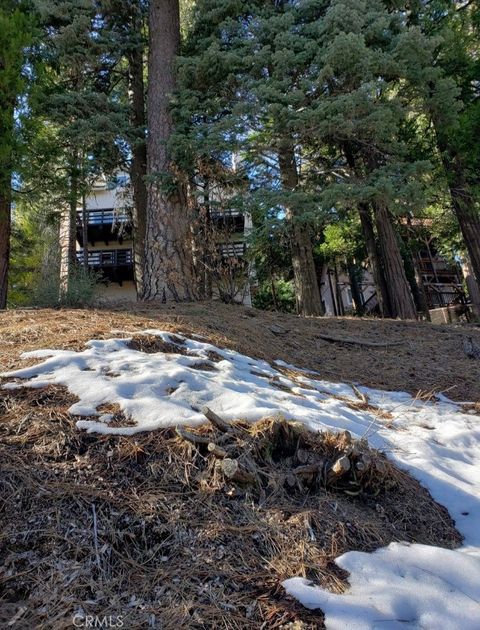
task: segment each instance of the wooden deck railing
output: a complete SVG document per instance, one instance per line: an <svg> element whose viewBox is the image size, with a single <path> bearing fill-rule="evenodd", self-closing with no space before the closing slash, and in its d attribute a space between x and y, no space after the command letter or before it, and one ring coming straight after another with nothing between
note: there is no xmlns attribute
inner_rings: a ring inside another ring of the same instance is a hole
<svg viewBox="0 0 480 630"><path fill-rule="evenodd" d="M132 249L124 249L120 250L110 250L88 251L88 263L89 267L103 268L108 267L131 266L133 263ZM79 251L77 254L77 258L81 263L83 260L83 252Z"/></svg>
<svg viewBox="0 0 480 630"><path fill-rule="evenodd" d="M126 223L130 222L130 218L126 212L114 210L113 208L107 208L103 209L91 209L87 211L87 222L89 226L96 226ZM82 226L82 213L80 210L77 214L77 224Z"/></svg>

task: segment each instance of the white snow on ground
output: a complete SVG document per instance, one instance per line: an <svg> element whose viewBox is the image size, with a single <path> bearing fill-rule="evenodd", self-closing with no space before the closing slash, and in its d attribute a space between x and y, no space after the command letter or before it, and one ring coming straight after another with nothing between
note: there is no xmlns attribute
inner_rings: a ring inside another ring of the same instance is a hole
<svg viewBox="0 0 480 630"><path fill-rule="evenodd" d="M77 426L90 432L128 435L177 424L195 425L205 421L201 409L205 404L225 418L255 420L278 413L302 422L314 430L348 430L357 437L368 437L370 444L385 451L394 461L406 468L429 489L433 497L448 508L465 540L465 546L458 552L420 545L393 544L372 554L349 552L336 560L339 565L350 572L350 589L346 594L337 595L310 584L300 577L284 581L285 589L308 607L323 609L328 629L406 628L419 629L480 629L480 416L462 412L462 408L442 396L438 402L424 403L405 393L381 391L360 387L374 405L392 414L393 419L383 420L369 412L352 409L346 403L359 401L351 386L317 380L314 372L306 371L294 382L267 363L196 340L181 338L178 354L148 354L127 348L128 339L93 340L83 352L46 350L24 353L23 357L45 359L39 365L0 375L16 379L2 386L8 388L63 384L80 400L69 409L72 414L80 416ZM96 410L104 403L117 403L135 426L110 427L111 416ZM179 339L161 331L144 331L171 343ZM223 359L218 362L211 361L208 354L213 351ZM293 367L279 361L278 366Z"/></svg>
<svg viewBox="0 0 480 630"><path fill-rule="evenodd" d="M373 553L349 552L337 559L335 563L350 573L349 581L351 588L346 594L340 595L312 586L303 578L293 578L284 582L287 592L295 597L308 608L320 608L325 612L327 628L365 630L373 628L392 630L396 629L413 628L437 630L477 630L480 626L480 559L469 554L429 546L394 543Z"/></svg>

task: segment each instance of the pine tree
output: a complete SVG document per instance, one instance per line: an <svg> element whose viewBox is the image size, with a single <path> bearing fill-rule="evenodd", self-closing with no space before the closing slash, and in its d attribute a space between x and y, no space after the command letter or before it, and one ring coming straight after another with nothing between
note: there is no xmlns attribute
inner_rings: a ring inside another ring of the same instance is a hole
<svg viewBox="0 0 480 630"><path fill-rule="evenodd" d="M179 51L180 39L179 0L152 0L150 5L149 22L149 45L147 111L148 128L147 151L147 166L148 188L145 245L145 264L143 282L143 300L160 299L164 301L183 301L195 299L196 290L191 247L191 234L184 191L174 170L168 148L168 144L173 132L173 122L170 107L170 99L176 85L175 66L175 56Z"/></svg>
<svg viewBox="0 0 480 630"><path fill-rule="evenodd" d="M65 181L65 195L60 207L64 219L62 232L65 255L62 259L61 272L61 290L65 292L74 276L77 264L76 241L77 208L90 191L94 181L101 172L111 173L125 163L128 149L121 141L126 134L128 111L124 103L113 91L112 73L121 58L119 51L112 49L110 39L105 36L106 23L98 12L99 7L88 0L35 0L43 32L42 58L46 68L42 90L31 103L32 115L42 119L56 134L52 141L57 146L54 154ZM84 246L84 264L87 268L87 248ZM61 157L57 152L61 147Z"/></svg>
<svg viewBox="0 0 480 630"><path fill-rule="evenodd" d="M15 166L15 160L17 144L15 122L15 111L19 104L19 99L25 88L25 82L22 72L25 62L25 47L31 42L33 33L33 23L28 17L28 8L27 3L10 0L2 3L0 10L0 91L2 102L0 113L0 310L7 307L7 295L11 223L11 182Z"/></svg>
<svg viewBox="0 0 480 630"><path fill-rule="evenodd" d="M103 36L105 43L119 61L126 59L124 92L129 92L130 121L126 126L125 139L132 150L129 168L134 201L133 212L134 270L137 298L143 295L143 274L145 263L145 239L147 204L147 187L146 183L147 165L146 135L145 68L146 37L145 36L148 7L146 0L101 0L99 10L106 24ZM122 64L118 63L120 70L122 72Z"/></svg>
<svg viewBox="0 0 480 630"><path fill-rule="evenodd" d="M258 2L240 3L229 0L210 0L198 6L181 65L178 113L182 121L189 120L191 125L178 143L184 154L190 150L201 162L206 156L224 164L232 153L240 154L244 174L249 178L251 190L256 189L255 200L268 210L275 207L288 227L291 256L297 296L298 312L304 315L319 315L323 311L312 250L315 224L320 210L314 191L306 189L301 170L303 158L295 126L295 111L309 100L308 83L302 81L302 71L312 54L313 38L299 30L299 22L305 18L303 7L291 2Z"/></svg>
<svg viewBox="0 0 480 630"><path fill-rule="evenodd" d="M316 64L319 69L318 85L323 97L318 99L315 112L305 112L305 133L311 135L315 129L320 139L343 152L351 172L347 184L337 179L324 189L325 200L335 204L357 204L362 222L370 260L383 310L394 317L416 318L416 308L406 275L397 232L394 224L395 208L402 210L412 197L413 178L417 175L420 166L406 162L398 128L406 115L395 95L397 82L400 78L394 54L395 43L402 31L402 25L395 15L390 15L380 1L347 0L332 0L324 17L316 26L320 44ZM378 248L372 244L371 224L375 226Z"/></svg>
<svg viewBox="0 0 480 630"><path fill-rule="evenodd" d="M480 71L480 9L476 3L459 3L452 0L435 0L429 3L406 3L408 19L417 27L407 32L398 51L398 58L405 64L405 73L431 124L432 138L432 153L438 153L443 167L453 210L458 222L476 281L480 287L480 206L478 202L480 155L477 138L480 132L480 102L476 85Z"/></svg>

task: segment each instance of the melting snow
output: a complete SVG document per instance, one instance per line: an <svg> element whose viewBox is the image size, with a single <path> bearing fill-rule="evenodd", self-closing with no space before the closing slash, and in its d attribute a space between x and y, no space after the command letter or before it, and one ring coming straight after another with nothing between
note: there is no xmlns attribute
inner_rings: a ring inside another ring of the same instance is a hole
<svg viewBox="0 0 480 630"><path fill-rule="evenodd" d="M352 588L341 596L310 585L304 578L294 578L284 581L285 590L309 608L320 608L326 613L326 628L346 630L368 630L374 628L392 630L410 628L434 630L477 630L480 626L480 559L458 551L453 551L425 545L394 543L373 553L349 552L338 558L335 563L350 573L349 582Z"/></svg>
<svg viewBox="0 0 480 630"><path fill-rule="evenodd" d="M478 415L463 413L461 408L442 396L438 402L421 402L402 392L386 392L360 387L360 391L368 396L370 403L391 414L390 419L348 406L359 401L351 386L321 381L314 372L304 370L293 380L281 373L282 368L298 369L278 361L278 369L264 362L196 340L170 335L166 331L144 331L178 347L178 353L146 353L129 348L127 339L92 340L83 352L44 350L25 353L23 357L45 359L39 365L0 375L18 379L4 384L5 388L61 384L80 399L69 410L78 417L77 426L90 432L128 435L178 424L196 425L205 420L200 408L207 405L226 419L255 420L278 413L302 422L314 430L348 430L357 437L368 437L371 446L382 449L426 486L437 501L446 506L465 538L465 545L459 552L421 545L393 544L372 554L350 552L337 559L337 563L349 572L350 590L342 595L333 594L296 577L284 582L286 590L309 608L321 608L325 614L327 629L409 628L466 630L480 628L480 424ZM109 426L112 416L97 409L106 403L117 403L130 421L127 426Z"/></svg>

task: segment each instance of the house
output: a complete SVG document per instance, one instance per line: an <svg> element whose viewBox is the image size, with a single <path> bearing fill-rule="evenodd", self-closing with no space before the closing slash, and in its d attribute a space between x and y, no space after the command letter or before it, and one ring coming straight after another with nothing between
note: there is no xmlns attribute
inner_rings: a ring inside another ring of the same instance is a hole
<svg viewBox="0 0 480 630"><path fill-rule="evenodd" d="M337 265L323 265L320 283L321 298L324 306L326 316L340 316L354 312L355 307L350 279L348 274L341 268ZM376 296L376 289L372 274L367 268L363 268L360 279L358 283L359 292L362 300L362 304L365 314L374 313L378 304Z"/></svg>
<svg viewBox="0 0 480 630"><path fill-rule="evenodd" d="M437 321L451 321L450 314L446 320L443 310L455 305L467 305L467 298L463 290L462 277L460 266L449 262L438 253L432 240L425 242L425 248L420 250L413 261L416 268L416 275L420 282L419 290L423 291L426 303L432 317ZM352 313L355 309L350 279L345 270L339 265L324 265L320 281L321 295L326 314L330 316L339 316ZM376 288L372 274L366 265L362 270L358 286L363 308L366 315L376 313L378 304L376 294Z"/></svg>
<svg viewBox="0 0 480 630"><path fill-rule="evenodd" d="M127 187L128 179L123 174L114 181L108 181L103 176L94 183L91 193L85 198L85 212L82 205L77 210L76 234L77 244L77 260L82 264L85 244L88 263L88 267L99 274L102 279L99 290L99 298L108 301L135 299L136 295L134 279L132 227L129 209L131 202ZM86 221L84 226L84 214Z"/></svg>
<svg viewBox="0 0 480 630"><path fill-rule="evenodd" d="M121 174L109 182L105 177L98 178L84 202L77 210L76 233L76 250L78 263L82 263L86 252L89 269L98 273L101 278L98 291L98 298L102 303L136 299L134 276L133 232L130 209L132 205L127 175ZM248 267L241 263L246 251L246 237L252 226L250 215L228 209L217 193L217 203L213 203L208 213L208 222L214 227L215 241L208 252L196 253L199 268L204 267L211 277L211 294L214 299L224 297L226 291L230 291L233 301L251 305L250 284L251 274L247 271L238 287L238 270ZM68 216L62 222L60 238L62 250L62 275L68 265L68 256L64 254L68 241ZM202 199L198 205L202 209Z"/></svg>

